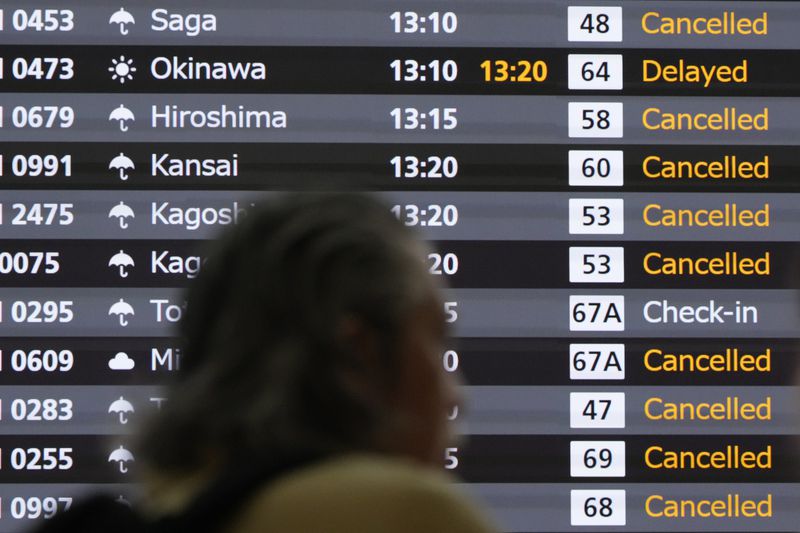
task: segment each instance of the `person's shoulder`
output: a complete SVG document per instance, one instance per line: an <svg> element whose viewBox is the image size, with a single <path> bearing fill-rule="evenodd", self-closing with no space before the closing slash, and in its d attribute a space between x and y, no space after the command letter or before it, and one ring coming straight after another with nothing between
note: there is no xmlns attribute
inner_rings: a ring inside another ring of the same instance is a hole
<svg viewBox="0 0 800 533"><path fill-rule="evenodd" d="M255 493L233 532L259 531L259 524L282 525L286 530L305 531L325 530L330 532L349 531L435 531L439 532L484 533L492 531L486 520L467 496L461 493L448 477L433 470L404 460L368 455L353 455L334 459L299 470Z"/></svg>

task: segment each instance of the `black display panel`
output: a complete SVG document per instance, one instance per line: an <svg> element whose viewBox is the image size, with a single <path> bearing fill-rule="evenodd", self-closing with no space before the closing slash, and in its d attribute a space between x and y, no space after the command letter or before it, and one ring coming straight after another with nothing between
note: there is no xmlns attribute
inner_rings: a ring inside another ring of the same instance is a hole
<svg viewBox="0 0 800 533"><path fill-rule="evenodd" d="M0 532L22 530L89 491L102 490L133 500L131 427L166 400L160 387L181 365L173 328L183 315L183 290L203 267L203 244L240 218L266 193L294 190L360 190L381 194L397 217L431 242L430 271L448 284L445 307L454 335L442 356L443 372L462 372L466 405L454 415L468 442L443 451L442 467L457 474L506 532L631 531L792 532L800 519L797 369L800 316L800 135L800 2L686 1L351 0L110 2L1 0L0 16Z"/></svg>

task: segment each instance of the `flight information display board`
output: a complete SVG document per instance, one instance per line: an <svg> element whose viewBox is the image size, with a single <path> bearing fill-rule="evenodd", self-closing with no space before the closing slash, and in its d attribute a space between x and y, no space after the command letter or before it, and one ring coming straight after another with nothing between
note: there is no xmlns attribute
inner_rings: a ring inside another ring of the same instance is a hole
<svg viewBox="0 0 800 533"><path fill-rule="evenodd" d="M444 306L455 335L443 358L443 371L464 373L466 406L454 415L469 444L443 450L443 467L455 472L508 532L627 531L792 531L800 524L796 371L800 299L800 149L800 2L445 0L182 0L138 2L1 0L0 16L0 531L20 531L95 488L133 499L131 428L145 411L167 401L158 386L180 367L180 350L171 335L184 310L183 290L204 265L200 245L247 214L264 190L363 190L383 195L396 216L431 241L430 271L449 285Z"/></svg>

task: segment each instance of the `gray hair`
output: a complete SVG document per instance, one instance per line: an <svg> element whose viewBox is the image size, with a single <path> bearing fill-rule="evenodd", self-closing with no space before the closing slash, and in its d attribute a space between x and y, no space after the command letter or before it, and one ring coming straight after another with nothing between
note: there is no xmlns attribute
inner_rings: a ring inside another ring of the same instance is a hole
<svg viewBox="0 0 800 533"><path fill-rule="evenodd" d="M425 268L423 244L389 212L388 207L367 196L350 194L291 194L267 201L217 244L188 294L188 306L180 330L184 351L181 371L167 391L169 400L145 430L139 451L151 467L182 471L203 465L210 453L228 462L247 453L249 458L301 453L326 453L371 448L373 435L379 430L385 413L340 380L340 369L350 363L352 348L341 341L341 320L354 317L369 328L378 340L384 371L374 378L391 387L393 371L398 365L396 346L405 317L430 294L434 283Z"/></svg>

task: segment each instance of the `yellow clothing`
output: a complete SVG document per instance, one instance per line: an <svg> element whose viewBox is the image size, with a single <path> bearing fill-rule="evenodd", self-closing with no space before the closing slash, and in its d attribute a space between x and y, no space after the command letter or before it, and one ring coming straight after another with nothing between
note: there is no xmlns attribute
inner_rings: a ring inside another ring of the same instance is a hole
<svg viewBox="0 0 800 533"><path fill-rule="evenodd" d="M373 455L352 455L333 459L292 472L257 490L249 501L245 503L225 533L348 533L490 533L494 530L468 499L442 474L406 461Z"/></svg>

